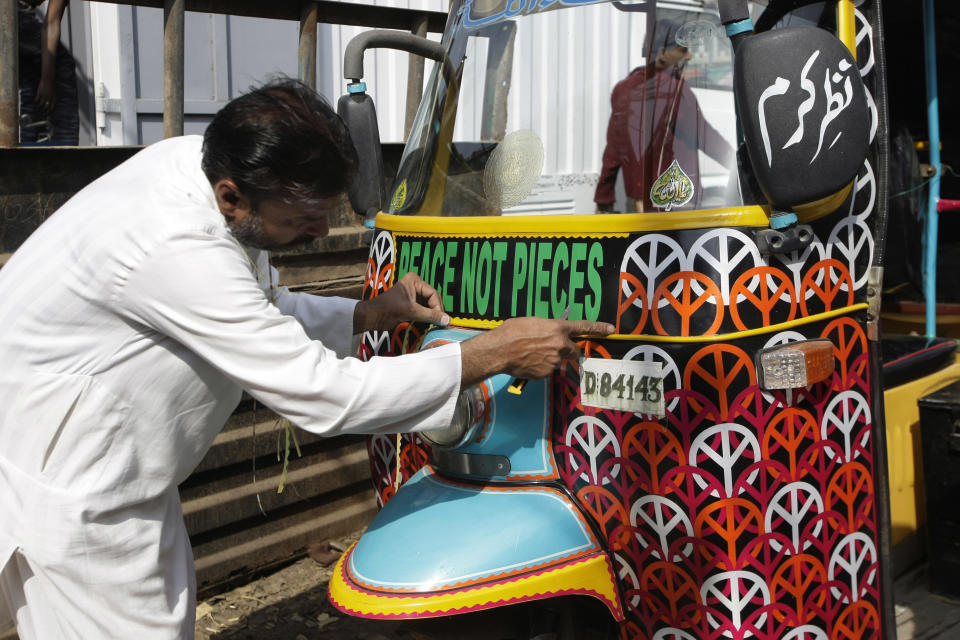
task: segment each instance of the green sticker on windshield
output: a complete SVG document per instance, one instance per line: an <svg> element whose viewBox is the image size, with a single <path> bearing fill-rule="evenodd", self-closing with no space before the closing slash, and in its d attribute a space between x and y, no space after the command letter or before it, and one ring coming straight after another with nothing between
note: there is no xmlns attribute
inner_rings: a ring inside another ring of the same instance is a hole
<svg viewBox="0 0 960 640"><path fill-rule="evenodd" d="M689 177L680 167L675 159L667 170L654 182L650 192L650 200L655 207L664 208L669 212L673 206L683 206L691 200L694 194L694 186L692 181Z"/></svg>
<svg viewBox="0 0 960 640"><path fill-rule="evenodd" d="M405 178L396 189L391 202L391 206L393 210L399 210L404 205L407 193L407 182Z"/></svg>

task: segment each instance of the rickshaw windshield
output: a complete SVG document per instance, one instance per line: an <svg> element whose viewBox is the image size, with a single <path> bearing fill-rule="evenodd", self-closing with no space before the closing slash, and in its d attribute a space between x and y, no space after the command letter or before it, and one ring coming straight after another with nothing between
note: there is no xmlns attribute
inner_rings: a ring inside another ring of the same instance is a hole
<svg viewBox="0 0 960 640"><path fill-rule="evenodd" d="M732 88L732 52L713 1L625 2L466 0L453 6L446 39L447 61L435 65L403 156L390 199L390 213L457 216L613 212L658 212L742 206L736 178L736 125Z"/></svg>

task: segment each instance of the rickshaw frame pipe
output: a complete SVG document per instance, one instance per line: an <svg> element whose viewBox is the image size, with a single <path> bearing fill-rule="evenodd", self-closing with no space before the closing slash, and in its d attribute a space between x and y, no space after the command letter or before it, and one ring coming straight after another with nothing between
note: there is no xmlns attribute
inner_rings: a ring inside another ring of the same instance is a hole
<svg viewBox="0 0 960 640"><path fill-rule="evenodd" d="M18 11L17 0L0 0L0 62L0 121L0 147L9 148L18 146Z"/></svg>
<svg viewBox="0 0 960 640"><path fill-rule="evenodd" d="M938 234L938 202L940 198L940 183L941 167L936 56L934 0L924 0L923 7L924 39L928 131L930 163L936 170L930 181L923 239L923 263L924 289L926 308L926 337L936 336L936 273Z"/></svg>

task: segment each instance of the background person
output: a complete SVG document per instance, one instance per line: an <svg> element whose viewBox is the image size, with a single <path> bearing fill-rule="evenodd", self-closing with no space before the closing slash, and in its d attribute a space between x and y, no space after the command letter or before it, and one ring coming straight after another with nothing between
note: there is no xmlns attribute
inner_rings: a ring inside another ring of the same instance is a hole
<svg viewBox="0 0 960 640"><path fill-rule="evenodd" d="M42 20L38 14L38 8L44 0L18 0L19 83L21 125L20 144L78 145L79 124L75 60L60 40L62 19L69 0L47 0L47 8Z"/></svg>
<svg viewBox="0 0 960 640"><path fill-rule="evenodd" d="M21 638L191 638L195 620L195 578L177 488L203 457L244 391L303 429L325 435L423 430L449 425L460 389L498 372L526 378L543 377L578 350L570 335L613 332L612 325L520 317L467 341L394 358L374 358L367 362L347 357L353 333L393 327L401 319L447 324L437 291L410 273L376 299L363 302L290 293L279 286L263 250L327 234L327 213L345 205L344 194L355 172L356 156L343 123L322 99L300 83L283 79L231 101L215 117L204 135L173 138L149 146L72 197L27 240L0 271L0 576L0 625L15 618Z"/></svg>
<svg viewBox="0 0 960 640"><path fill-rule="evenodd" d="M678 24L668 19L656 20L646 40L645 53L646 65L635 68L627 77L616 84L611 95L611 114L609 119L600 175L594 198L598 212L612 212L616 198L615 189L618 172L622 170L628 210L638 212L664 210L652 203L650 191L655 182L668 171L675 159L683 172L689 177L692 194L689 207L695 209L701 195L698 151L702 149L711 157L726 165L733 153L732 146L703 117L697 98L683 77L683 67L693 56L687 48L677 43Z"/></svg>

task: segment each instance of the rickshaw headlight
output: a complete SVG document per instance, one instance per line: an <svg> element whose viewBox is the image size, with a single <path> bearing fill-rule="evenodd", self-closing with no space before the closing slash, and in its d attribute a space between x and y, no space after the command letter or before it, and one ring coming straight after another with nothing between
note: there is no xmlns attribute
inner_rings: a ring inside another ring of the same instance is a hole
<svg viewBox="0 0 960 640"><path fill-rule="evenodd" d="M444 428L424 431L421 434L432 446L445 449L452 449L463 445L469 440L476 427L482 423L486 410L484 396L480 385L473 385L460 392L450 425Z"/></svg>
<svg viewBox="0 0 960 640"><path fill-rule="evenodd" d="M831 341L826 339L815 339L790 343L763 350L757 354L756 363L759 386L767 390L805 387L827 379L833 372L835 367L833 346Z"/></svg>

